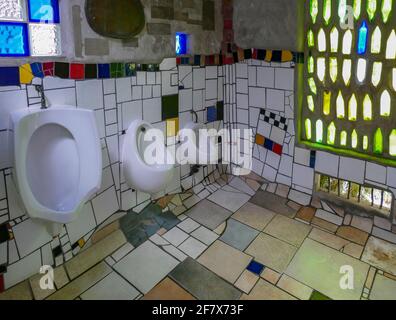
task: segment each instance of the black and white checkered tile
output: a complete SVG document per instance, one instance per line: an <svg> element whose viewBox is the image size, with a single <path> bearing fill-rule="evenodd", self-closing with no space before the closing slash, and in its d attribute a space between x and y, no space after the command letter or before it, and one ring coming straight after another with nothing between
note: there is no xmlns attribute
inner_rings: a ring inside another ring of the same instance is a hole
<svg viewBox="0 0 396 320"><path fill-rule="evenodd" d="M272 112L268 111L264 109L261 109L260 114L260 119L264 121L281 129L282 130L286 131L288 130L287 119L276 114Z"/></svg>

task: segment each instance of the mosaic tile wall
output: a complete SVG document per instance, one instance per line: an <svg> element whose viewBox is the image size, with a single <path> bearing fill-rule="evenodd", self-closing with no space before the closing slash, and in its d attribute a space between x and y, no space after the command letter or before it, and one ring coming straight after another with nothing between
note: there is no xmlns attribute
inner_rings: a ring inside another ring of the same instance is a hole
<svg viewBox="0 0 396 320"><path fill-rule="evenodd" d="M315 173L320 173L344 180L351 181L361 185L369 185L391 191L396 197L396 168L382 166L377 164L351 158L334 155L326 152L314 151L304 148L300 148L296 143L295 112L295 62L277 62L259 61L255 59L239 59L239 63L227 67L225 82L226 88L225 105L232 110L232 124L239 128L252 128L254 132L253 171L271 182L275 182L290 187L288 198L302 205L310 205L314 191L314 184ZM394 233L381 231L381 238L392 242L396 240ZM392 223L396 225L396 218Z"/></svg>
<svg viewBox="0 0 396 320"><path fill-rule="evenodd" d="M42 265L59 265L69 260L81 250L90 239L95 230L103 227L123 215L123 211L132 209L136 212L143 210L150 202L149 195L133 190L126 185L120 168L120 152L125 131L133 120L142 119L149 122L166 133L168 146L177 143L175 136L178 127L182 128L188 122L194 120L190 111L194 110L198 115L199 121L205 123L209 128L223 128L222 114L218 112L214 118L211 112L212 108L222 106L223 96L223 67L213 66L204 67L178 66L175 58L164 60L157 71L137 71L134 76L111 79L74 80L48 76L42 79L34 78L33 83L42 83L48 103L52 105L67 105L87 108L95 112L102 145L103 163L103 171L102 186L98 193L86 204L78 220L64 227L59 237L52 238L43 225L36 222L29 218L20 200L12 178L12 166L8 144L9 127L8 118L10 111L22 108L40 107L40 100L32 84L0 87L0 288L8 288L36 273ZM159 197L167 193L177 193L197 185L207 176L215 170L214 166L201 167L196 173L191 175L191 166L179 166L174 180L164 193L155 196Z"/></svg>

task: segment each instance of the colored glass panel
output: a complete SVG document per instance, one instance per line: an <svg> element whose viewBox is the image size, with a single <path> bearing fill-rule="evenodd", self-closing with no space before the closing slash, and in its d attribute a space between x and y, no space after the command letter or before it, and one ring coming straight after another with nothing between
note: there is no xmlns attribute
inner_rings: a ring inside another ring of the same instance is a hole
<svg viewBox="0 0 396 320"><path fill-rule="evenodd" d="M338 118L340 119L344 119L345 117L345 104L343 96L341 91L340 90L336 101L337 117Z"/></svg>
<svg viewBox="0 0 396 320"><path fill-rule="evenodd" d="M332 1L330 0L324 0L323 9L323 17L326 24L327 26L329 22L330 21L332 13Z"/></svg>
<svg viewBox="0 0 396 320"><path fill-rule="evenodd" d="M391 156L396 156L396 130L392 130L392 131L389 138L389 152Z"/></svg>
<svg viewBox="0 0 396 320"><path fill-rule="evenodd" d="M321 143L323 142L323 122L321 120L317 120L316 125L316 142Z"/></svg>
<svg viewBox="0 0 396 320"><path fill-rule="evenodd" d="M356 130L353 130L351 137L351 144L352 148L356 149L358 145L358 135Z"/></svg>
<svg viewBox="0 0 396 320"><path fill-rule="evenodd" d="M347 55L351 54L352 49L352 45L353 37L351 30L347 30L344 35L343 40L343 46L342 50L343 54Z"/></svg>
<svg viewBox="0 0 396 320"><path fill-rule="evenodd" d="M312 128L311 121L310 119L306 119L305 122L305 131L307 140L311 140L312 138Z"/></svg>
<svg viewBox="0 0 396 320"><path fill-rule="evenodd" d="M318 33L318 48L319 52L325 52L326 50L326 35L323 29L321 28Z"/></svg>
<svg viewBox="0 0 396 320"><path fill-rule="evenodd" d="M392 9L393 0L383 0L381 9L383 21L384 23L388 23L387 22L391 13Z"/></svg>
<svg viewBox="0 0 396 320"><path fill-rule="evenodd" d="M7 57L29 56L29 46L27 34L27 25L23 23L5 22L0 22L0 56Z"/></svg>
<svg viewBox="0 0 396 320"><path fill-rule="evenodd" d="M319 11L319 7L318 0L311 0L310 3L310 14L313 22L315 25Z"/></svg>
<svg viewBox="0 0 396 320"><path fill-rule="evenodd" d="M382 93L381 97L380 106L380 112L381 116L388 117L390 116L391 112L391 98L389 93L388 90L386 90Z"/></svg>
<svg viewBox="0 0 396 320"><path fill-rule="evenodd" d="M374 138L374 153L378 154L382 154L383 152L383 137L382 132L380 128L378 128L375 133Z"/></svg>
<svg viewBox="0 0 396 320"><path fill-rule="evenodd" d="M365 54L366 52L367 47L368 31L367 23L364 20L359 30L358 40L357 51L358 54L361 55Z"/></svg>
<svg viewBox="0 0 396 320"><path fill-rule="evenodd" d="M370 21L373 20L373 19L375 16L377 8L377 0L367 0L367 11Z"/></svg>
<svg viewBox="0 0 396 320"><path fill-rule="evenodd" d="M324 115L329 115L331 111L331 91L324 91L323 98L323 111Z"/></svg>
<svg viewBox="0 0 396 320"><path fill-rule="evenodd" d="M366 77L367 63L366 59L359 59L357 65L357 78L360 83L362 83L365 79Z"/></svg>
<svg viewBox="0 0 396 320"><path fill-rule="evenodd" d="M335 143L336 135L336 127L334 123L335 122L331 122L331 123L328 128L327 135L327 144L332 145L336 144Z"/></svg>
<svg viewBox="0 0 396 320"><path fill-rule="evenodd" d="M379 54L381 50L381 42L382 36L380 28L377 26L374 31L372 36L371 45L371 53L375 54Z"/></svg>
<svg viewBox="0 0 396 320"><path fill-rule="evenodd" d="M346 146L347 144L347 133L346 131L342 131L340 135L340 145L342 146Z"/></svg>
<svg viewBox="0 0 396 320"><path fill-rule="evenodd" d="M317 75L319 79L319 80L323 82L325 77L326 71L326 63L325 58L318 58L317 61Z"/></svg>
<svg viewBox="0 0 396 320"><path fill-rule="evenodd" d="M29 20L30 22L53 23L60 23L59 11L59 7L58 0L28 0L28 4Z"/></svg>
<svg viewBox="0 0 396 320"><path fill-rule="evenodd" d="M364 99L363 104L363 117L365 121L369 121L372 120L372 102L370 96L367 94Z"/></svg>
<svg viewBox="0 0 396 320"><path fill-rule="evenodd" d="M356 121L357 119L357 102L355 94L354 93L350 99L348 107L348 117L349 121Z"/></svg>
<svg viewBox="0 0 396 320"><path fill-rule="evenodd" d="M0 20L21 21L25 20L25 15L24 0L1 0L0 5Z"/></svg>
<svg viewBox="0 0 396 320"><path fill-rule="evenodd" d="M330 48L332 53L336 53L338 51L339 37L339 33L337 28L335 27L334 26L330 33Z"/></svg>
<svg viewBox="0 0 396 320"><path fill-rule="evenodd" d="M313 113L315 108L313 97L310 95L308 97L307 95L307 100L309 111L310 109Z"/></svg>
<svg viewBox="0 0 396 320"><path fill-rule="evenodd" d="M363 0L354 0L353 5L353 11L354 17L357 21L359 18L361 13L362 1Z"/></svg>
<svg viewBox="0 0 396 320"><path fill-rule="evenodd" d="M387 42L386 55L386 59L396 59L396 35L395 30L392 30Z"/></svg>
<svg viewBox="0 0 396 320"><path fill-rule="evenodd" d="M338 72L338 62L337 58L330 58L329 66L330 76L331 79L334 84L337 80Z"/></svg>
<svg viewBox="0 0 396 320"><path fill-rule="evenodd" d="M373 65L372 78L372 82L373 86L377 87L379 84L381 80L382 74L382 66L383 66L382 62L374 62Z"/></svg>
<svg viewBox="0 0 396 320"><path fill-rule="evenodd" d="M345 85L348 86L350 82L351 76L352 61L349 59L345 59L343 63L343 65L342 74Z"/></svg>

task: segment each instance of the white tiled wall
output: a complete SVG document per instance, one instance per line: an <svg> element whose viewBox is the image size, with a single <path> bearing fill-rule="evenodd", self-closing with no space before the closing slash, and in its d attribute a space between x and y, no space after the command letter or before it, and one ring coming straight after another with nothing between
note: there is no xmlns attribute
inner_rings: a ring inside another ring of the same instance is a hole
<svg viewBox="0 0 396 320"><path fill-rule="evenodd" d="M53 239L41 224L36 223L27 216L12 178L12 166L8 144L9 126L9 115L11 111L21 108L40 107L40 100L33 86L9 87L2 87L0 91L0 224L9 222L16 239L0 246L0 265L7 264L9 269L4 275L6 289L38 272L43 261L55 262L57 266L79 252L78 248L72 250L72 246L83 237L86 242L97 227L108 222L117 211L134 209L138 212L148 204L149 195L133 190L126 184L121 171L120 156L124 132L134 119L142 119L151 123L156 127L166 132L166 122L162 120L162 95L180 94L179 115L181 129L189 121L193 120L191 110L197 111L200 121L206 123L206 107L214 105L223 99L223 67L208 67L204 68L187 66L177 67L174 59L165 59L161 65L159 72L138 72L136 77L114 79L77 81L46 77L43 82L46 97L50 105L68 105L72 107L85 108L94 110L101 139L103 162L102 188L85 206L77 221L67 225L60 236ZM203 167L196 175L190 176L190 166L176 167L176 176L165 192L157 195L158 198L166 193L176 193L200 183L208 175L214 171L214 166ZM51 250L61 245L63 253L54 260ZM223 122L208 123L211 128L222 128ZM36 83L42 81L35 78Z"/></svg>

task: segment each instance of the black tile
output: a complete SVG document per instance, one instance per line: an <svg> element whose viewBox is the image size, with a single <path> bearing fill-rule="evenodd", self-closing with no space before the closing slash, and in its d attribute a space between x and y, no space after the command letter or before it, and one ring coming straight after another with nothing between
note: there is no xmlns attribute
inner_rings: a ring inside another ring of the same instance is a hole
<svg viewBox="0 0 396 320"><path fill-rule="evenodd" d="M96 79L97 77L97 64L86 64L85 67L85 78L88 79Z"/></svg>
<svg viewBox="0 0 396 320"><path fill-rule="evenodd" d="M245 49L244 51L244 55L245 59L251 59L252 57L252 53L251 49Z"/></svg>
<svg viewBox="0 0 396 320"><path fill-rule="evenodd" d="M263 60L261 61L265 60L266 54L266 50L258 50L257 55L257 59L259 60Z"/></svg>
<svg viewBox="0 0 396 320"><path fill-rule="evenodd" d="M2 224L4 225L0 225L0 243L3 243L9 240L10 240L10 235L9 233L7 224Z"/></svg>
<svg viewBox="0 0 396 320"><path fill-rule="evenodd" d="M55 247L52 251L54 257L58 257L58 256L62 255L62 248L59 244L59 246Z"/></svg>
<svg viewBox="0 0 396 320"><path fill-rule="evenodd" d="M260 109L260 113L261 115L265 115L266 113L265 109Z"/></svg>
<svg viewBox="0 0 396 320"><path fill-rule="evenodd" d="M7 272L7 266L5 265L0 265L0 274L3 274Z"/></svg>
<svg viewBox="0 0 396 320"><path fill-rule="evenodd" d="M162 120L164 121L169 119L178 118L179 114L179 96L177 95L172 95L168 96L163 96L162 99Z"/></svg>
<svg viewBox="0 0 396 320"><path fill-rule="evenodd" d="M282 62L282 51L276 50L277 51L273 51L272 54L272 62Z"/></svg>
<svg viewBox="0 0 396 320"><path fill-rule="evenodd" d="M217 120L219 121L223 121L224 119L224 103L222 100L221 102L217 102Z"/></svg>
<svg viewBox="0 0 396 320"><path fill-rule="evenodd" d="M69 63L57 62L55 64L55 76L60 77L58 78L68 79L69 77Z"/></svg>

